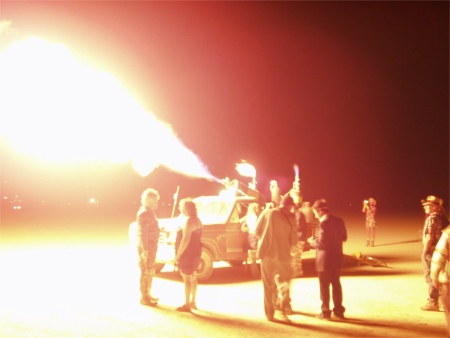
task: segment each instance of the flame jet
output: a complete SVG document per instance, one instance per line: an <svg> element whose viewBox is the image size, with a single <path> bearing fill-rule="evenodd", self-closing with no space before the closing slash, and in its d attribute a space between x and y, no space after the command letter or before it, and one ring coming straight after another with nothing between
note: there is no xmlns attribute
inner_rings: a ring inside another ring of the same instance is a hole
<svg viewBox="0 0 450 338"><path fill-rule="evenodd" d="M0 135L19 151L48 161L67 163L89 161L98 161L116 163L131 163L133 168L142 176L147 176L160 164L171 170L188 176L218 181L196 155L184 145L169 125L159 120L139 105L111 74L94 69L78 61L64 45L51 43L36 37L31 37L25 40L14 43L0 53L0 113Z"/></svg>

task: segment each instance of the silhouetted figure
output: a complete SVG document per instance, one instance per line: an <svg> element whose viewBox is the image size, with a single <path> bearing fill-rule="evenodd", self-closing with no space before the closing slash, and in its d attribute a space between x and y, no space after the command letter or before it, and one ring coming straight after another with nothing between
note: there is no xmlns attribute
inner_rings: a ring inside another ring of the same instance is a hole
<svg viewBox="0 0 450 338"><path fill-rule="evenodd" d="M316 272L317 270L320 286L320 297L322 301L321 312L317 317L328 321L331 317L332 311L335 317L339 319L344 319L345 308L342 303L343 301L343 293L340 280L341 268L343 260L343 244L347 239L347 231L343 220L331 214L327 202L323 199L319 199L313 205L313 212L320 222L319 227L319 233L317 238L312 237L307 240L316 251ZM330 284L332 288L332 295L334 306L333 311L330 308Z"/></svg>

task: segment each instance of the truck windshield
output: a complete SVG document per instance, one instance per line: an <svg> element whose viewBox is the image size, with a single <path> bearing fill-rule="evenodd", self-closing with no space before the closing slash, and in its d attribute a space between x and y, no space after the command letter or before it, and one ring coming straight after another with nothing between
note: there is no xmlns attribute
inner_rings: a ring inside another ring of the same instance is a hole
<svg viewBox="0 0 450 338"><path fill-rule="evenodd" d="M217 200L199 198L195 200L197 208L198 216L204 225L211 224L222 224L226 223L230 214L234 204L233 201Z"/></svg>

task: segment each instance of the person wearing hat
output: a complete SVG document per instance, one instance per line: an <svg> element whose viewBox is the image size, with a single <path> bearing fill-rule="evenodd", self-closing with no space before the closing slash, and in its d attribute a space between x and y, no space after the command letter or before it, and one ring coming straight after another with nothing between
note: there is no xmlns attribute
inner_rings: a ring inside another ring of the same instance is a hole
<svg viewBox="0 0 450 338"><path fill-rule="evenodd" d="M345 309L343 305L343 293L340 278L341 267L343 260L343 244L347 239L347 232L344 221L342 219L331 214L326 200L320 199L313 204L313 211L315 215L319 220L319 233L317 238L311 236L308 240L312 247L316 249L316 263L315 265L319 280L320 288L320 297L322 301L321 312L316 318L330 321L332 312L336 319L345 319L344 315ZM330 308L330 284L332 288L332 296L334 307L332 311Z"/></svg>
<svg viewBox="0 0 450 338"><path fill-rule="evenodd" d="M295 214L296 210L296 206L291 196L284 196L281 200L279 207L270 209L261 214L258 220L255 232L255 236L259 239L257 251L257 255L261 260L261 278L263 283L264 293L264 309L266 317L269 321L290 321L287 317L292 311L289 295L289 284L292 277L291 256L291 250L297 243L297 230Z"/></svg>
<svg viewBox="0 0 450 338"><path fill-rule="evenodd" d="M443 227L443 200L438 197L430 195L426 199L421 201L426 217L424 226L422 239L423 247L421 257L425 279L428 286L428 292L429 296L428 301L425 305L420 307L423 311L439 311L439 306L438 302L439 296L439 289L434 285L430 276L431 260L437 244L441 236Z"/></svg>
<svg viewBox="0 0 450 338"><path fill-rule="evenodd" d="M367 235L366 242L366 246L369 246L374 247L375 238L376 220L375 218L377 209L376 206L376 200L373 198L369 198L368 200L364 200L362 212L365 212L366 216L366 231Z"/></svg>

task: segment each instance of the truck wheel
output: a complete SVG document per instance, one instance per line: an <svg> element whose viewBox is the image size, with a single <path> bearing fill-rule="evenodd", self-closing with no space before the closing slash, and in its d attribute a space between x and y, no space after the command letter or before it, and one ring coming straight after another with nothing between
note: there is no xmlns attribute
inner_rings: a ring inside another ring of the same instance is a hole
<svg viewBox="0 0 450 338"><path fill-rule="evenodd" d="M197 279L200 283L201 282L208 280L211 276L213 272L213 258L211 254L208 250L204 249L202 249L201 257L199 266L196 272L197 272Z"/></svg>

